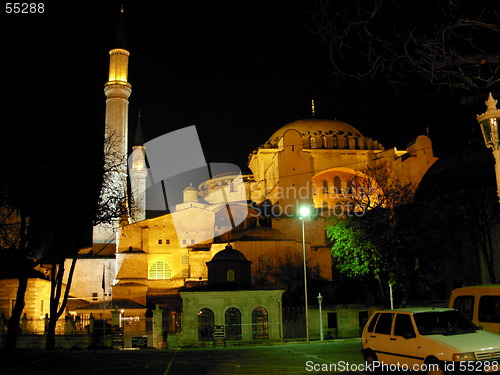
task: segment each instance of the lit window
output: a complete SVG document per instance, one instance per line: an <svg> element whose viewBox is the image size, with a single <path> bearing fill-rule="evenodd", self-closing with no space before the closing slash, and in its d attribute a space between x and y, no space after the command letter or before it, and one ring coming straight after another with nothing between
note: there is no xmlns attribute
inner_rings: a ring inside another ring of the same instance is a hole
<svg viewBox="0 0 500 375"><path fill-rule="evenodd" d="M310 140L310 148L312 149L316 148L316 141L314 137L310 137L309 142Z"/></svg>
<svg viewBox="0 0 500 375"><path fill-rule="evenodd" d="M335 176L333 181L334 185L334 193L337 194L341 194L342 192L341 181L339 176Z"/></svg>
<svg viewBox="0 0 500 375"><path fill-rule="evenodd" d="M157 261L150 266L149 271L149 279L152 280L161 280L170 279L171 277L171 271L170 267L167 262L161 261Z"/></svg>
<svg viewBox="0 0 500 375"><path fill-rule="evenodd" d="M234 270L230 269L227 272L227 281L229 282L233 282L235 281L235 277Z"/></svg>
<svg viewBox="0 0 500 375"><path fill-rule="evenodd" d="M252 322L253 338L254 340L263 339L269 339L269 328L268 313L266 309L262 307L256 307L252 312Z"/></svg>
<svg viewBox="0 0 500 375"><path fill-rule="evenodd" d="M322 190L323 194L328 194L329 186L328 182L327 180L323 180L322 183Z"/></svg>

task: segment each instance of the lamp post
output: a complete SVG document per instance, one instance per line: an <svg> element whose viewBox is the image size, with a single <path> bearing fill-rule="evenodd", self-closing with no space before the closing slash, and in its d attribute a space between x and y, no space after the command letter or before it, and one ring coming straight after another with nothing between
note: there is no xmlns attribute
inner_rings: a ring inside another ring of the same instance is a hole
<svg viewBox="0 0 500 375"><path fill-rule="evenodd" d="M305 308L306 334L306 341L309 342L309 331L308 308L308 299L307 288L306 265L306 256L305 233L305 220L310 214L310 208L306 206L302 206L299 211L300 217L302 224L302 243L303 257L304 279L304 286Z"/></svg>
<svg viewBox="0 0 500 375"><path fill-rule="evenodd" d="M498 101L493 98L490 92L488 99L485 103L487 106L486 112L480 115L477 115L477 120L481 128L486 146L486 147L491 148L495 161L495 167L497 186L497 192L500 201L500 143L498 126L500 122L500 110L497 109L496 105Z"/></svg>
<svg viewBox="0 0 500 375"><path fill-rule="evenodd" d="M320 331L320 340L323 341L323 330L322 311L322 302L323 298L320 292L317 297L319 305L319 313Z"/></svg>

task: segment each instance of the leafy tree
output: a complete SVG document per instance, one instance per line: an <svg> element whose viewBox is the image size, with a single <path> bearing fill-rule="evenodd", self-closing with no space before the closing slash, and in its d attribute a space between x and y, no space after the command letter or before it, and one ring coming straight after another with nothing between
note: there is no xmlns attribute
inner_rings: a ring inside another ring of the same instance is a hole
<svg viewBox="0 0 500 375"><path fill-rule="evenodd" d="M397 286L403 295L403 301L406 301L417 280L426 285L418 275L424 273L420 266L422 254L421 233L414 225L408 226L408 220L416 214L411 204L414 194L413 184L404 184L388 172L387 164L381 163L366 168L363 173L358 173L347 183L349 190L343 203L346 208L351 206L352 210L339 217L333 217L328 220L326 228L327 234L332 242L332 255L335 260L335 266L341 273L354 278L371 278L378 281L381 297L386 298L385 290L389 284Z"/></svg>

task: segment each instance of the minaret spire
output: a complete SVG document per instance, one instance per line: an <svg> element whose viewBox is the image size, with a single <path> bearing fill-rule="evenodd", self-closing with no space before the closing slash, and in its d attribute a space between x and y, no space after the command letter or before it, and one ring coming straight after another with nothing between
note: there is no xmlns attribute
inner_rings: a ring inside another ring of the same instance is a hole
<svg viewBox="0 0 500 375"><path fill-rule="evenodd" d="M131 194L131 215L130 222L136 222L146 219L146 205L147 167L146 163L144 142L141 121L141 116L139 111L136 130L132 150L130 170Z"/></svg>
<svg viewBox="0 0 500 375"><path fill-rule="evenodd" d="M110 50L109 75L104 87L104 91L106 98L105 127L105 167L103 185L101 191L100 204L106 206L101 209L110 217L114 218L112 223L104 223L94 228L94 243L105 243L116 242L116 232L126 210L127 194L128 117L129 98L131 93L131 86L128 80L128 66L130 53L126 48L124 28L124 13L121 12L117 29L114 48Z"/></svg>
<svg viewBox="0 0 500 375"><path fill-rule="evenodd" d="M118 23L115 32L114 48L117 48L128 49L128 45L127 40L125 29L125 13L123 5L121 5L120 13Z"/></svg>

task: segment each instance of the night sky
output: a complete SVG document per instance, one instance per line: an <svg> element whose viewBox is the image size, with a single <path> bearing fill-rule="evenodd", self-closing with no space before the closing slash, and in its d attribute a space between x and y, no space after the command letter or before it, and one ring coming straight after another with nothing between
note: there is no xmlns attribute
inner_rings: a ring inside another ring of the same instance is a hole
<svg viewBox="0 0 500 375"><path fill-rule="evenodd" d="M438 156L444 155L466 139L475 123L475 115L484 111L484 105L472 109L461 107L458 98L451 95L423 96L416 85L396 94L383 81L369 85L355 81L334 82L327 52L306 30L306 15L300 1L274 1L240 1L124 2L126 28L130 53L129 80L132 86L129 116L130 132L134 132L140 110L145 140L191 125L197 126L207 162L228 162L245 169L248 154L265 142L278 128L292 121L311 117L311 99L315 100L317 118L337 119L347 122L367 136L378 140L386 147L403 148L419 134L425 134L428 126ZM101 158L104 126L105 100L103 89L108 74L109 50L115 47L113 40L120 13L120 2L109 1L104 4L90 5L86 2L45 3L44 14L2 14L0 25L2 41L2 86L4 94L1 135L7 170L3 175L39 191L56 182L60 189L84 185Z"/></svg>

